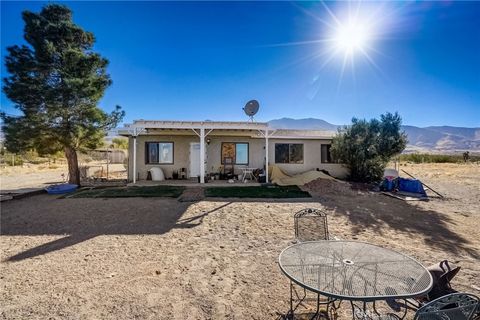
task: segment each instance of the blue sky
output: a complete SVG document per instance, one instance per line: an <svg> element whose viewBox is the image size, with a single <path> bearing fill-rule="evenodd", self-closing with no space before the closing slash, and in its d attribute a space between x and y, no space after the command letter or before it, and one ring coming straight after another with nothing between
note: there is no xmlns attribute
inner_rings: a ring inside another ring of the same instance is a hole
<svg viewBox="0 0 480 320"><path fill-rule="evenodd" d="M63 2L73 10L75 22L96 35L95 49L111 61L108 69L114 82L99 105L104 109L111 111L116 104L121 105L127 113L125 123L137 119L198 120L247 120L241 109L249 99L257 99L262 106L255 120L264 121L284 117L300 118L315 117L337 124L349 123L352 117L373 118L386 111L399 111L406 124L421 126L444 125L480 127L480 2L366 2L360 3L304 2ZM23 43L23 23L20 13L26 9L38 12L46 2L7 2L1 1L1 31L2 77L7 76L3 64L7 46ZM339 47L338 36L349 22L354 29L361 24L364 42L347 54L344 47ZM8 113L15 113L13 105L2 93L1 108Z"/></svg>

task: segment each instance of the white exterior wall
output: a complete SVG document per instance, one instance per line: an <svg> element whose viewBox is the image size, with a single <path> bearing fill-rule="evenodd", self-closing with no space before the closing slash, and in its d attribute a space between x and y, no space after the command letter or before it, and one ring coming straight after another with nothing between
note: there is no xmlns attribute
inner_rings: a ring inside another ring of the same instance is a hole
<svg viewBox="0 0 480 320"><path fill-rule="evenodd" d="M137 138L137 162L136 162L138 177L139 180L146 180L149 168L158 167L162 168L166 178L171 178L174 170L179 170L182 168L189 168L189 158L190 142L199 142L199 138L195 136L153 135L139 135ZM174 142L174 151L173 164L146 164L145 153L145 146L146 142ZM129 158L129 169L128 180L132 182L133 176L133 159ZM129 137L129 156L133 157L133 138Z"/></svg>
<svg viewBox="0 0 480 320"><path fill-rule="evenodd" d="M149 169L153 167L160 167L164 172L166 178L171 178L174 170L180 171L181 168L186 168L189 175L190 142L199 142L199 136L193 135L139 135L137 138L137 176L139 180L145 180ZM269 138L269 161L270 165L276 165L282 169L285 173L292 174L300 173L318 168L327 170L332 175L343 179L348 173L347 169L340 164L325 163L321 163L321 144L328 144L332 141L327 139L322 140L302 139L287 139ZM205 169L206 173L218 172L221 165L221 146L222 142L243 142L249 144L249 162L248 167L255 168L264 168L265 162L265 139L261 138L256 138L233 136L221 136L209 135L210 143L205 145L206 149L206 162ZM145 142L174 142L174 164L145 164ZM275 143L302 143L304 146L304 164L275 164ZM133 138L129 136L129 153L128 180L133 181ZM240 174L241 168L246 165L235 165L235 173Z"/></svg>
<svg viewBox="0 0 480 320"><path fill-rule="evenodd" d="M235 173L240 175L242 167L260 168L264 168L265 160L265 148L264 150L265 140L256 138L243 137L207 136L211 141L209 145L206 145L207 153L207 162L206 169L207 173L218 172L221 165L221 144L224 142L230 142L249 143L249 161L248 165L235 165Z"/></svg>
<svg viewBox="0 0 480 320"><path fill-rule="evenodd" d="M200 139L195 135L188 136L172 135L141 135L137 137L137 176L139 180L144 180L147 178L148 170L153 167L158 167L162 168L166 178L171 178L173 171L183 168L187 168L187 174L189 175L190 161L190 143L193 142L199 143ZM264 148L265 140L261 139L246 137L224 136L209 136L210 144L205 143L206 153L206 162L205 169L206 173L218 172L221 165L221 146L222 142L241 142L249 144L249 162L248 167L259 168L263 168L265 163L265 150ZM145 164L145 146L146 142L174 142L174 164ZM129 158L128 180L132 182L133 176L133 159ZM129 137L129 155L133 158L133 138ZM235 174L241 174L241 168L246 165L235 165Z"/></svg>
<svg viewBox="0 0 480 320"><path fill-rule="evenodd" d="M349 172L347 170L343 165L334 163L321 163L321 144L330 144L332 140L325 139L321 140L305 139L281 139L273 138L269 140L269 159L270 165L275 165L282 169L286 174L296 174L317 169L325 169L333 176L339 178L345 178ZM275 163L275 143L290 143L303 144L304 158L303 164L297 164Z"/></svg>

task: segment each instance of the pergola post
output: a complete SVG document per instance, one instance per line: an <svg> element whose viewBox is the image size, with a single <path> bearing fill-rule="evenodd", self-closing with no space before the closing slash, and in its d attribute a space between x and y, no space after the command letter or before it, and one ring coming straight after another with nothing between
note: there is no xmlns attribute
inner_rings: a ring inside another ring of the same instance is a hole
<svg viewBox="0 0 480 320"><path fill-rule="evenodd" d="M268 130L266 130L265 133L265 165L266 183L269 183L269 143Z"/></svg>
<svg viewBox="0 0 480 320"><path fill-rule="evenodd" d="M136 175L137 177L136 170L136 146L137 142L136 140L137 136L135 135L133 135L133 184L137 183L136 182Z"/></svg>
<svg viewBox="0 0 480 320"><path fill-rule="evenodd" d="M200 183L202 184L206 181L204 180L205 178L205 128L201 127L203 128L200 128Z"/></svg>
<svg viewBox="0 0 480 320"><path fill-rule="evenodd" d="M134 185L136 183L137 177L137 136L142 132L146 131L145 128L139 128L135 127L131 132L133 140L133 178L132 180Z"/></svg>

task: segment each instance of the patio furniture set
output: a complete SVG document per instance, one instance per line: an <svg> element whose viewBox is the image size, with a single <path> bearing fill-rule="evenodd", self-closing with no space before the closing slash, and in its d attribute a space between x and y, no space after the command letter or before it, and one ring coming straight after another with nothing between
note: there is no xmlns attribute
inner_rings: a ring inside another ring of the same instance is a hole
<svg viewBox="0 0 480 320"><path fill-rule="evenodd" d="M223 160L223 171L220 175L220 179L232 179L237 176L238 181L244 182L249 181L261 182L265 182L265 174L260 169L246 166L240 166L238 169L242 170L239 175L235 175L235 167L233 159L234 158L226 157Z"/></svg>
<svg viewBox="0 0 480 320"><path fill-rule="evenodd" d="M260 169L247 167L248 166L239 167L240 174L234 174L233 164L231 168L226 164L223 167L223 171L214 173L214 172L205 175L205 182L212 180L237 180L243 182L248 182L246 181L265 183L265 175ZM180 170L173 170L171 177L166 177L162 169L158 167L153 167L148 171L147 176L147 180L163 181L164 180L187 180L187 168L180 168ZM200 182L200 176L197 177L198 182ZM227 159L225 159L225 163L227 163Z"/></svg>
<svg viewBox="0 0 480 320"><path fill-rule="evenodd" d="M460 268L451 268L444 261L431 271L414 259L404 254L364 242L347 240L337 240L329 234L326 213L315 209L305 209L295 214L295 235L297 243L284 249L279 256L279 268L290 281L290 309L286 317L293 320L296 309L304 303L308 291L316 294L316 310L311 319L320 317L320 305L325 305L327 316L338 309L343 301L349 302L353 319L404 319L409 309L416 311L413 319L424 320L430 319L453 320L471 320L480 310L478 297L465 293L458 293L451 289L449 282ZM400 317L394 313L381 314L377 307L379 301L384 301L398 311L402 311ZM303 297L298 296L295 285L303 289ZM438 292L445 288L443 294ZM434 295L428 294L435 291ZM444 272L439 274L439 270Z"/></svg>

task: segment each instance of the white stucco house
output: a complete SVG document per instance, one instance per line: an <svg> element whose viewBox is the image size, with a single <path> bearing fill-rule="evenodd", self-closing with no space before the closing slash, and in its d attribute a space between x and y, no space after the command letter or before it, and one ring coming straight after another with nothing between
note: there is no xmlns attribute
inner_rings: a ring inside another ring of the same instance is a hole
<svg viewBox="0 0 480 320"><path fill-rule="evenodd" d="M268 174L269 166L275 165L281 168L285 173L294 174L317 169L325 169L333 176L341 178L346 177L347 171L341 164L332 163L329 150L332 138L334 133L325 131L272 129L267 123L249 122L189 121L168 121L136 120L131 124L127 124L122 128L118 129L118 134L129 138L129 151L128 180L134 183L138 181L147 179L149 170L154 167L160 167L167 178L171 178L174 172L185 172L186 178L199 180L202 184L206 175L220 172L228 167L233 169L238 175L244 167L264 170L268 181Z"/></svg>

